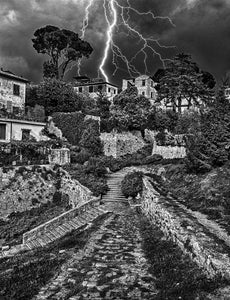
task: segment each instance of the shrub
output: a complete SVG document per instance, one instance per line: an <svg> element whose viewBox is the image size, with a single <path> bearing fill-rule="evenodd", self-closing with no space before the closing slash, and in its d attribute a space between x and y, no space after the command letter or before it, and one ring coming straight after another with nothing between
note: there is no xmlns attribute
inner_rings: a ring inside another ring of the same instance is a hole
<svg viewBox="0 0 230 300"><path fill-rule="evenodd" d="M129 173L125 176L121 183L121 188L122 192L125 197L136 197L138 193L141 193L143 189L143 174L142 172L138 172L134 171L136 172Z"/></svg>
<svg viewBox="0 0 230 300"><path fill-rule="evenodd" d="M87 173L91 173L95 175L95 176L102 177L107 173L106 166L104 164L103 160L99 158L93 157L91 158L90 158L86 166L85 171Z"/></svg>
<svg viewBox="0 0 230 300"><path fill-rule="evenodd" d="M87 151L84 149L82 149L81 152L78 153L74 151L71 151L70 155L71 159L71 163L74 163L83 164L87 161L88 161L91 156L91 154Z"/></svg>

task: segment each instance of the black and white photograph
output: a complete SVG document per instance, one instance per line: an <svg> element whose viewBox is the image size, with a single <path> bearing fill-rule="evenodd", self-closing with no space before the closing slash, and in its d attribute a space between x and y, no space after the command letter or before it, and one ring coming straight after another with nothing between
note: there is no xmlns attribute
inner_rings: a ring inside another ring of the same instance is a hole
<svg viewBox="0 0 230 300"><path fill-rule="evenodd" d="M230 0L0 0L0 300L230 300Z"/></svg>

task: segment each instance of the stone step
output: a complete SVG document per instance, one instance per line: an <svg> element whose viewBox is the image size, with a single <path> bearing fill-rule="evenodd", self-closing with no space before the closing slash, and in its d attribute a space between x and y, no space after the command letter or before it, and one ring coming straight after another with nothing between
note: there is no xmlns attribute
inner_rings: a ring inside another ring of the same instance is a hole
<svg viewBox="0 0 230 300"><path fill-rule="evenodd" d="M66 230L70 231L74 229L74 227L73 226L68 223L70 222L65 222L67 223L63 223L62 226L62 227L66 228Z"/></svg>

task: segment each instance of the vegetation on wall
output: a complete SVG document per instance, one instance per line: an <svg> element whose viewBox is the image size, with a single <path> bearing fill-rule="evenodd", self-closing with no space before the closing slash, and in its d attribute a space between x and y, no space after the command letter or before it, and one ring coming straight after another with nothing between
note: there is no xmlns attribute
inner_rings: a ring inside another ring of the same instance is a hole
<svg viewBox="0 0 230 300"><path fill-rule="evenodd" d="M13 141L9 143L0 143L0 165L7 166L13 163L17 165L40 164L44 164L48 162L48 156L52 148L62 148L62 141L57 139L58 140L40 141L39 142L33 141Z"/></svg>
<svg viewBox="0 0 230 300"><path fill-rule="evenodd" d="M85 116L84 114L80 112L76 112L70 113L58 112L60 113L54 113L52 117L54 122L57 127L61 130L64 137L67 138L68 142L74 145L78 145L81 139L83 130L84 130L84 122Z"/></svg>
<svg viewBox="0 0 230 300"><path fill-rule="evenodd" d="M99 124L97 121L91 120L87 120L84 124L85 129L84 129L79 145L85 149L92 155L101 155L103 152L103 146L102 142L100 138Z"/></svg>

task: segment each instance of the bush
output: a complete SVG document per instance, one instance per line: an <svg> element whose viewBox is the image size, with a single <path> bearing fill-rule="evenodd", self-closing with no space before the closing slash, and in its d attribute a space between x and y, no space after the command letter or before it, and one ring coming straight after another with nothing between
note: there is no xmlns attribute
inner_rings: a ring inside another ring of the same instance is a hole
<svg viewBox="0 0 230 300"><path fill-rule="evenodd" d="M121 188L122 192L125 197L135 197L139 194L137 193L141 193L143 189L143 174L142 172L138 172L134 171L136 172L129 173L125 176L121 183Z"/></svg>
<svg viewBox="0 0 230 300"><path fill-rule="evenodd" d="M91 154L87 151L83 149L78 153L74 151L72 151L70 152L71 162L72 163L84 164L87 160L88 161L91 156Z"/></svg>
<svg viewBox="0 0 230 300"><path fill-rule="evenodd" d="M99 158L93 157L91 158L90 158L86 166L85 171L86 173L90 173L96 175L94 176L103 177L107 173L106 166L104 164L103 160Z"/></svg>
<svg viewBox="0 0 230 300"><path fill-rule="evenodd" d="M102 162L101 162L96 158L92 158L89 163L88 166L74 165L76 166L66 167L67 170L71 175L74 179L78 180L81 184L85 186L91 190L94 196L99 196L107 193L108 189L109 190L105 176L105 172L106 170ZM94 171L95 166L97 166L95 170Z"/></svg>

